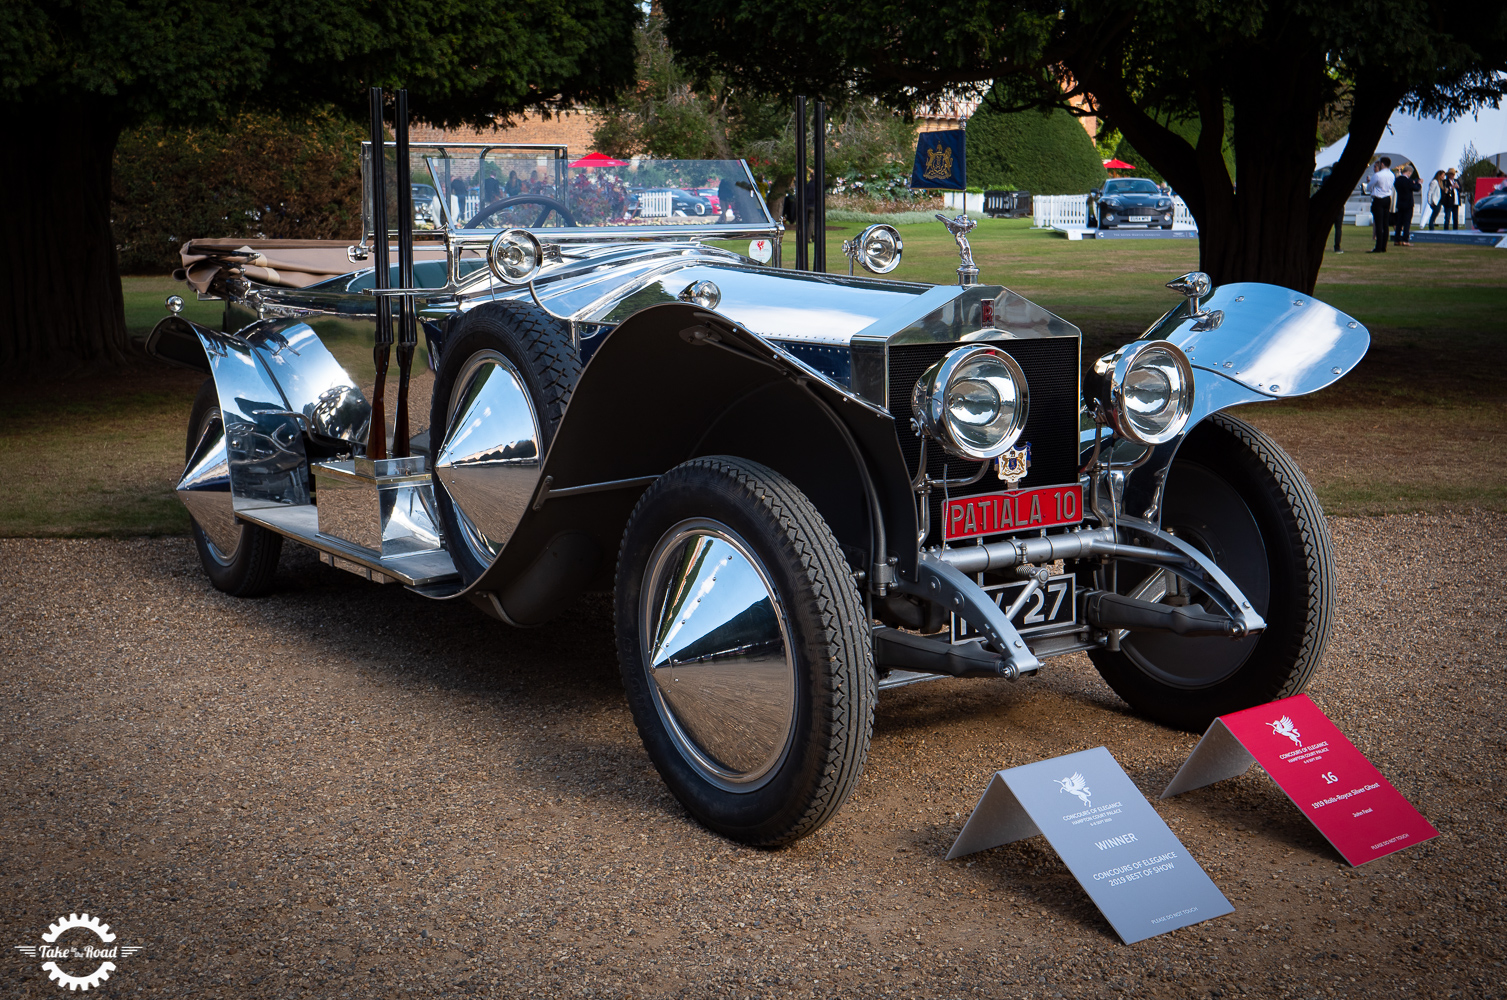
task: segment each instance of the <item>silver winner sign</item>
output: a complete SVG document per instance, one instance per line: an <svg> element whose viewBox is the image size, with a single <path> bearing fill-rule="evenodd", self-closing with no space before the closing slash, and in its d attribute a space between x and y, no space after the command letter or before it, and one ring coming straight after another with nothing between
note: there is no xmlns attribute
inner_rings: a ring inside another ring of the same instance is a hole
<svg viewBox="0 0 1507 1000"><path fill-rule="evenodd" d="M1233 908L1105 748L1101 747L996 772L947 856L950 859L1043 834L1124 942L1128 944L1232 912Z"/></svg>

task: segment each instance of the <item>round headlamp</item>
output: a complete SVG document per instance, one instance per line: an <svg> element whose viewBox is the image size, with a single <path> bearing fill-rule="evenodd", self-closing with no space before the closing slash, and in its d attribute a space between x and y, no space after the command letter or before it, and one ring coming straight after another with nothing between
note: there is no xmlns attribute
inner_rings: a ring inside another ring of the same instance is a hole
<svg viewBox="0 0 1507 1000"><path fill-rule="evenodd" d="M978 462L999 457L1018 440L1026 422L1030 394L1023 371L1010 355L995 347L977 345L955 349L925 371L912 390L912 411L922 432L938 442L949 453Z"/></svg>
<svg viewBox="0 0 1507 1000"><path fill-rule="evenodd" d="M1098 395L1116 432L1128 440L1147 446L1159 445L1178 436L1186 426L1191 413L1194 392L1192 368L1184 351L1167 341L1137 341L1095 362L1093 377L1099 383Z"/></svg>
<svg viewBox="0 0 1507 1000"><path fill-rule="evenodd" d="M543 248L540 242L532 233L522 229L509 229L497 234L489 245L486 258L490 270L501 281L514 285L528 283L539 269L543 261Z"/></svg>

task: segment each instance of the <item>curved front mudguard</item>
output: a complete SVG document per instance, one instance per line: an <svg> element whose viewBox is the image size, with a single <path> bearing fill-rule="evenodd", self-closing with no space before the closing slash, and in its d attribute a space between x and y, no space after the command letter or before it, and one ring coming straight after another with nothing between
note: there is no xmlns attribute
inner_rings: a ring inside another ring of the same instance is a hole
<svg viewBox="0 0 1507 1000"><path fill-rule="evenodd" d="M1123 483L1108 487L1120 494L1120 510L1160 525L1161 490L1172 461L1189 432L1211 414L1243 404L1290 398L1316 392L1341 378L1360 362L1370 345L1369 331L1354 318L1310 296L1278 286L1258 283L1234 283L1219 287L1202 303L1201 316L1193 317L1186 301L1160 318L1140 339L1169 341L1185 351L1194 369L1194 400L1192 414L1182 435L1155 448L1148 460L1126 473ZM1132 462L1142 454L1142 448L1130 442L1106 440L1117 462ZM1088 429L1081 438L1085 460L1093 445L1094 430Z"/></svg>

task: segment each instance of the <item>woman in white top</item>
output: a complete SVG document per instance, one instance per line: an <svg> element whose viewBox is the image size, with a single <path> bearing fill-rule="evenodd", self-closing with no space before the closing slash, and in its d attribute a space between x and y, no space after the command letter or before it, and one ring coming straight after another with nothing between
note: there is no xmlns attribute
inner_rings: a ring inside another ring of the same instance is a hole
<svg viewBox="0 0 1507 1000"><path fill-rule="evenodd" d="M1431 210L1427 228L1432 231L1435 227L1435 222L1442 208L1443 196L1443 182L1445 178L1445 170L1439 169L1435 174L1428 186L1426 201Z"/></svg>

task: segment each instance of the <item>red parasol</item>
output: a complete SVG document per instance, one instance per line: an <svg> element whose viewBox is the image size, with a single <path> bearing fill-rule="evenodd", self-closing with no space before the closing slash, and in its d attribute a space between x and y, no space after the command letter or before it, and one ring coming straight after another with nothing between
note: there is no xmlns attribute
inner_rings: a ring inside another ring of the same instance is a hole
<svg viewBox="0 0 1507 1000"><path fill-rule="evenodd" d="M1128 169L1135 169L1135 165L1123 161L1118 159L1111 159L1103 162L1103 166L1107 169L1113 170Z"/></svg>
<svg viewBox="0 0 1507 1000"><path fill-rule="evenodd" d="M599 152L594 152L568 165L574 168L618 167L628 165L627 161L616 159Z"/></svg>

